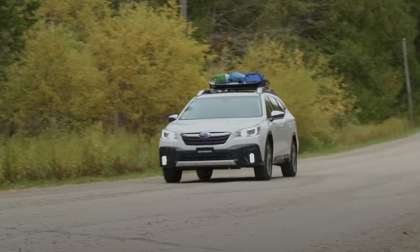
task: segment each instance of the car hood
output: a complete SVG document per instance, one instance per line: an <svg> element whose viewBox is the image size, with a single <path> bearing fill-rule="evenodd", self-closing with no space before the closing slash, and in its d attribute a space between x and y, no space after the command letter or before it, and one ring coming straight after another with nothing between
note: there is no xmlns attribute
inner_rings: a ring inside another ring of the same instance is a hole
<svg viewBox="0 0 420 252"><path fill-rule="evenodd" d="M234 132L238 130L255 126L262 122L265 119L261 118L251 118L231 119L210 119L188 120L177 120L171 123L167 126L167 130L168 130L180 133L187 133L210 132Z"/></svg>

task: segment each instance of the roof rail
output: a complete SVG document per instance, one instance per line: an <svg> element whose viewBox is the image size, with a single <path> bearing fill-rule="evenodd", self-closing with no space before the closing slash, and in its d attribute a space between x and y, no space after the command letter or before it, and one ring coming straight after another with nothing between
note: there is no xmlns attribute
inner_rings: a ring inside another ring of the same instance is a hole
<svg viewBox="0 0 420 252"><path fill-rule="evenodd" d="M241 88L231 88L219 89L221 88L215 89L211 88L213 89L202 90L198 92L197 96L200 96L206 94L212 94L231 93L238 93L242 92L246 93L259 93L257 94L268 93L275 94L275 92L271 89L267 87L258 87L257 89Z"/></svg>

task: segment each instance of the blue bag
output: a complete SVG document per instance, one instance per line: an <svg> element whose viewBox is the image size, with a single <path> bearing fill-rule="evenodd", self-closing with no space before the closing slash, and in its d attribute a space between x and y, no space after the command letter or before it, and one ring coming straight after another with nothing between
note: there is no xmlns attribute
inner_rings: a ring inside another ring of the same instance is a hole
<svg viewBox="0 0 420 252"><path fill-rule="evenodd" d="M238 72L233 72L229 73L229 75L228 82L233 83L245 83L245 81L246 75L242 73Z"/></svg>
<svg viewBox="0 0 420 252"><path fill-rule="evenodd" d="M245 82L250 84L254 84L261 83L261 84L266 83L266 81L263 75L259 73L247 73L245 76Z"/></svg>

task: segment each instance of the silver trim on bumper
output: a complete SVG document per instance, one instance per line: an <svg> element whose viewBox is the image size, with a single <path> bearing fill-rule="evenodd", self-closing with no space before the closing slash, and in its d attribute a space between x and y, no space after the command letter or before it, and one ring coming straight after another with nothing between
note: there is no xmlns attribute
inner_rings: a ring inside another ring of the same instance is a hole
<svg viewBox="0 0 420 252"><path fill-rule="evenodd" d="M236 161L234 160L212 160L208 161L179 161L176 163L176 167L197 167L216 166L234 166L236 165Z"/></svg>

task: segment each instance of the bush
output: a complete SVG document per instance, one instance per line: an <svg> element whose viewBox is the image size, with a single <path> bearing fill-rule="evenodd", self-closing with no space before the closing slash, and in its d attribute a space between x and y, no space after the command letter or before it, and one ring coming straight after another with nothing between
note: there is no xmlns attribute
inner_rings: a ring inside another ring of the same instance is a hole
<svg viewBox="0 0 420 252"><path fill-rule="evenodd" d="M13 132L24 130L34 135L46 128L53 127L81 128L99 122L103 123L107 128L117 128L124 127L134 131L139 131L152 135L156 133L158 125L162 123L170 113L178 112L184 105L206 82L202 75L207 48L205 44L196 41L190 37L191 30L186 22L174 7L163 7L154 9L141 4L133 4L122 6L117 13L110 14L112 10L105 0L82 1L78 0L47 0L42 2L38 14L39 22L26 33L26 45L18 62L7 70L7 82L0 85L0 131L7 123Z"/></svg>
<svg viewBox="0 0 420 252"><path fill-rule="evenodd" d="M341 80L335 76L323 76L319 74L322 70L322 64L311 68L306 65L303 59L304 55L298 51L291 52L284 47L281 43L266 39L262 39L264 40L255 42L248 48L244 57L236 67L243 70L263 72L270 81L270 85L283 100L287 103L288 107L297 118L299 134L303 149L329 144L335 141L335 132L339 125L345 123L340 121L352 107L352 100L346 97Z"/></svg>
<svg viewBox="0 0 420 252"><path fill-rule="evenodd" d="M177 9L167 8L161 8L156 11L143 5L128 5L120 9L119 15L106 19L93 29L89 41L93 52L96 56L98 68L106 75L108 100L112 106L118 124L127 125L131 128L136 128L148 133L156 133L156 125L162 122L166 115L177 112L182 109L188 99L195 95L198 89L205 87L206 82L202 73L207 46L199 43L189 37L187 24L183 18L179 17Z"/></svg>
<svg viewBox="0 0 420 252"><path fill-rule="evenodd" d="M32 132L38 132L42 129L56 124L70 126L80 124L90 124L102 118L105 111L104 83L105 79L103 75L96 67L92 55L84 44L76 40L73 34L63 26L50 26L44 23L40 23L27 34L28 39L25 50L20 61L9 68L8 75L9 81L5 83L5 92L1 94L3 100L0 109L16 129Z"/></svg>
<svg viewBox="0 0 420 252"><path fill-rule="evenodd" d="M1 141L0 150L0 183L50 179L57 180L87 176L109 176L156 169L159 165L157 151L157 138L151 138L126 132L122 130L114 133L106 133L101 126L96 126L79 133L55 131L50 130L35 137L16 136Z"/></svg>
<svg viewBox="0 0 420 252"><path fill-rule="evenodd" d="M364 124L362 125L350 124L342 129L337 136L336 145L349 146L361 144L376 140L401 136L404 132L408 132L412 128L407 120L403 119L391 118L381 123L373 124Z"/></svg>

